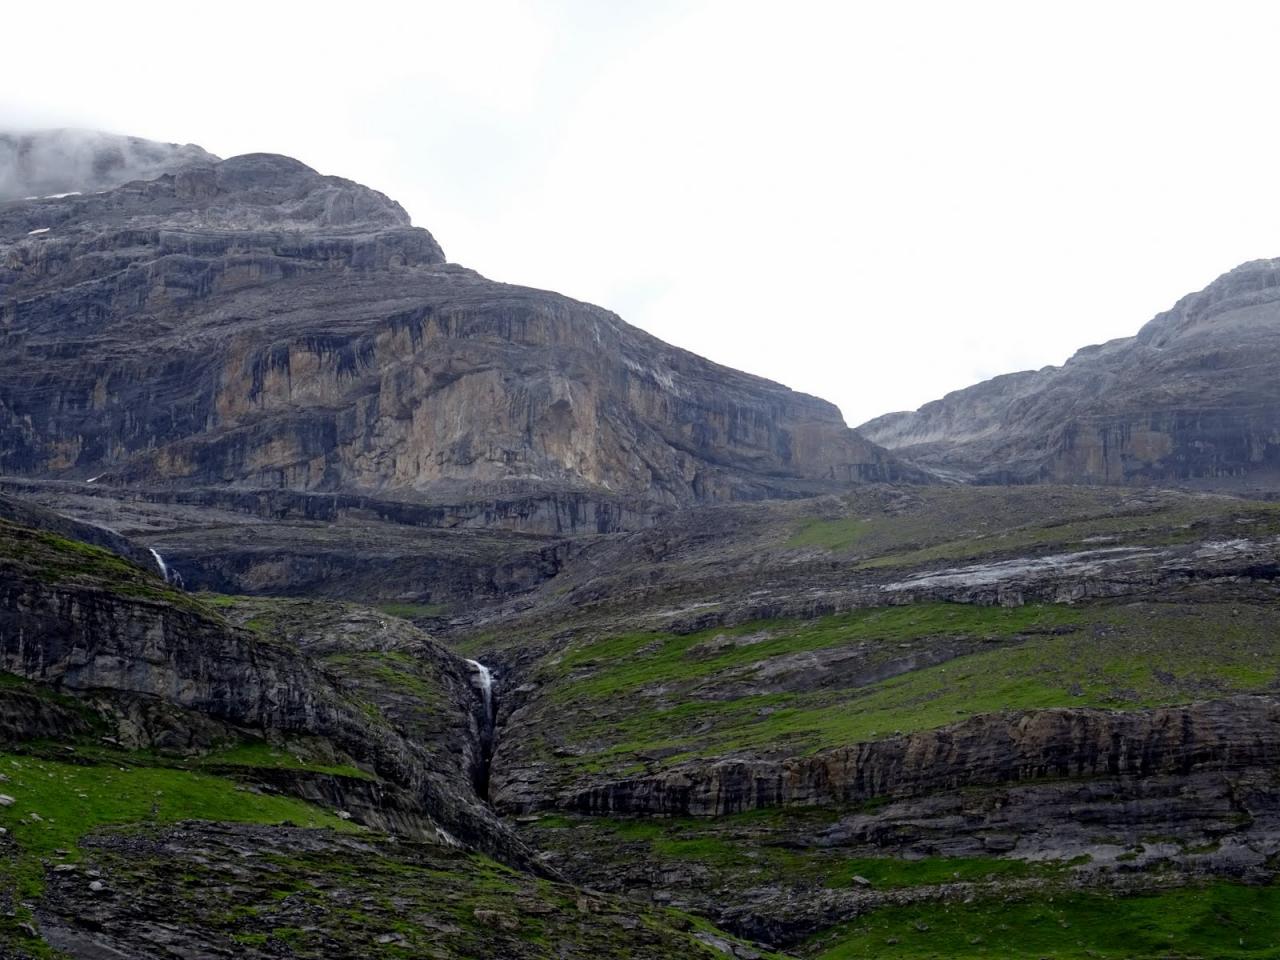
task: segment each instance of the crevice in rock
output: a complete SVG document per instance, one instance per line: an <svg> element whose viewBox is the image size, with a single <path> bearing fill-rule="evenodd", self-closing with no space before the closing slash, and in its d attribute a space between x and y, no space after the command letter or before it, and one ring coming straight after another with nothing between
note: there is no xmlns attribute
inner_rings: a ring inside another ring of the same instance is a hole
<svg viewBox="0 0 1280 960"><path fill-rule="evenodd" d="M473 671L472 684L478 695L480 710L480 749L479 762L474 773L474 784L477 795L484 800L488 801L492 759L496 743L496 723L497 703L494 679L488 667L476 660L466 660Z"/></svg>

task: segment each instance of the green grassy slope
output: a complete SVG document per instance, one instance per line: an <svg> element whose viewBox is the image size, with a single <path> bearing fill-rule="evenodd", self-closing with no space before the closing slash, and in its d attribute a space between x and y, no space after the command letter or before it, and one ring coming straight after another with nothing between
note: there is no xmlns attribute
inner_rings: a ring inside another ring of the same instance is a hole
<svg viewBox="0 0 1280 960"><path fill-rule="evenodd" d="M1280 956L1280 885L1255 887L1219 882L1153 894L1128 897L1103 893L1063 893L1004 901L915 905L879 910L818 937L802 952L815 960L981 960L1019 960L1042 957L1058 960L1186 960L1271 960Z"/></svg>
<svg viewBox="0 0 1280 960"><path fill-rule="evenodd" d="M689 758L745 753L798 755L898 733L941 726L973 715L1010 709L1089 706L1128 710L1280 688L1272 609L1261 605L1143 603L1130 605L1033 605L1013 609L945 604L926 604L859 611L807 622L761 622L685 635L643 634L580 641L546 660L535 675L546 691L534 704L536 733L523 735L572 775L574 771L623 775ZM900 674L864 684L823 664L842 664L855 655L868 673L902 664ZM910 670L911 660L943 645L952 645L958 656Z"/></svg>

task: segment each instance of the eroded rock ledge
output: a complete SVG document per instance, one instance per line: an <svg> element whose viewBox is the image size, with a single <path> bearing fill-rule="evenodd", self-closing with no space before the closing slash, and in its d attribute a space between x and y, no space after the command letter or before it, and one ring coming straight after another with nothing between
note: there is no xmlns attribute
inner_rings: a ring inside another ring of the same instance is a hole
<svg viewBox="0 0 1280 960"><path fill-rule="evenodd" d="M1179 774L1265 765L1280 760L1280 702L1268 697L1241 697L1182 706L1130 712L1066 709L984 715L944 728L893 737L781 762L728 760L709 764L690 764L659 775L618 780L562 797L560 806L587 813L715 816L775 806L855 804L882 797L903 798L956 788L1049 779Z"/></svg>

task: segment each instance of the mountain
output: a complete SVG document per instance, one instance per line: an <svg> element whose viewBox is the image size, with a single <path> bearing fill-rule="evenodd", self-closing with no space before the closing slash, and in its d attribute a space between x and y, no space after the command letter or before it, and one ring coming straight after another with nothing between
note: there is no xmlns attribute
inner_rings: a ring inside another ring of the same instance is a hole
<svg viewBox="0 0 1280 960"><path fill-rule="evenodd" d="M661 344L603 310L547 292L499 285L457 265L384 194L278 156L204 157L80 196L0 203L0 912L0 959L161 960L182 957L804 960L1056 957L1273 957L1280 948L1280 630L1280 504L1197 485L1267 484L1273 265L1246 265L1128 339L1083 352L1062 369L1009 377L941 401L918 468L846 427L831 406ZM1055 452L1092 416L1105 423L1097 477ZM1129 476L1138 445L1174 451ZM1163 409L1199 411L1154 440ZM1073 483L973 483L954 480L1052 479L1047 462ZM1257 460L1233 453L1230 437L1251 437Z"/></svg>
<svg viewBox="0 0 1280 960"><path fill-rule="evenodd" d="M859 432L902 456L953 478L983 482L1030 482L1190 484L1205 487L1276 490L1280 485L1280 382L1273 374L1280 357L1280 260L1259 260L1239 266L1147 323L1136 336L1082 349L1063 366L1002 376L950 394L913 412L888 414L860 426Z"/></svg>
<svg viewBox="0 0 1280 960"><path fill-rule="evenodd" d="M667 505L835 490L848 483L922 476L846 427L835 406L668 346L603 310L556 294L497 283L446 261L439 245L390 198L353 182L319 174L290 158L260 154L198 164L95 194L0 205L0 361L13 373L0 384L0 472L25 476L167 486L223 486L359 493L429 501L479 489L589 492Z"/></svg>

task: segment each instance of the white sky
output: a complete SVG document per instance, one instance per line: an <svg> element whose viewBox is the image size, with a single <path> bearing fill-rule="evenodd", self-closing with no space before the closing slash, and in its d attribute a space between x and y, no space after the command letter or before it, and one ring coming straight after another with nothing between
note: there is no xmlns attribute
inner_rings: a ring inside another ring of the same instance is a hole
<svg viewBox="0 0 1280 960"><path fill-rule="evenodd" d="M850 423L919 404L993 374L1061 362L1079 346L1133 333L1151 316L1241 261L1280 254L1280 3L1232 2L696 2L546 2L258 3L9 4L3 14L0 126L79 125L199 145L219 154L276 151L388 192L439 239L449 257L494 278L552 289L600 304L671 343L837 402Z"/></svg>

